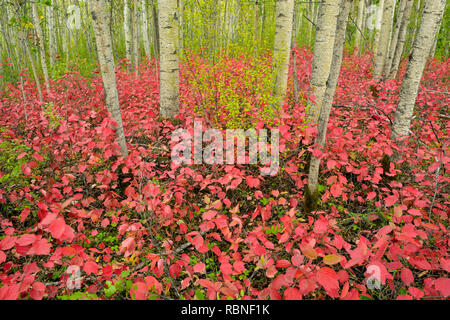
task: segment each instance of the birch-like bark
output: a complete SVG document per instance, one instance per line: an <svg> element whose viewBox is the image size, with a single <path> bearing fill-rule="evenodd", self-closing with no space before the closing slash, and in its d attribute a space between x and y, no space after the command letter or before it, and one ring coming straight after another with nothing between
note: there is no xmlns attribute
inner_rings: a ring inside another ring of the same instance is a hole
<svg viewBox="0 0 450 320"><path fill-rule="evenodd" d="M397 17L394 31L392 36L390 45L389 46L388 55L387 55L383 73L386 77L389 75L392 65L393 58L394 56L397 43L400 29L403 21L403 17L407 1L408 0L400 0L399 7L398 5Z"/></svg>
<svg viewBox="0 0 450 320"><path fill-rule="evenodd" d="M145 55L149 58L151 57L151 53L149 37L148 30L149 25L148 22L148 14L146 0L141 0L141 12L142 22L141 20L142 25L141 32L142 36Z"/></svg>
<svg viewBox="0 0 450 320"><path fill-rule="evenodd" d="M129 4L129 0L124 0L124 26L125 44L126 58L130 64L131 62L132 64L132 38L131 21L131 17Z"/></svg>
<svg viewBox="0 0 450 320"><path fill-rule="evenodd" d="M430 57L434 57L435 55L436 48L437 44L438 36L440 32L442 21L445 10L446 9L442 10L439 24L437 28L437 33L434 40L432 47L430 51Z"/></svg>
<svg viewBox="0 0 450 320"><path fill-rule="evenodd" d="M320 113L318 130L318 134L316 138L316 145L325 146L327 128L333 100L337 85L342 62L343 52L345 41L345 36L348 17L353 0L343 0L337 21L331 67L327 81L326 90L323 99L322 107ZM318 185L318 180L320 165L320 160L312 155L311 156L308 179L308 187L311 194L313 194L317 191Z"/></svg>
<svg viewBox="0 0 450 320"><path fill-rule="evenodd" d="M340 9L340 1L332 0L324 0L321 4L319 10L317 22L311 76L308 101L308 107L310 108L308 112L308 123L317 123L322 107L322 102L326 88L326 84L330 71L333 55L333 50L335 38L337 19ZM315 99L312 99L311 95L315 95Z"/></svg>
<svg viewBox="0 0 450 320"><path fill-rule="evenodd" d="M158 13L157 15L156 5L153 0L151 0L152 7L152 11L153 39L153 45L155 53L155 59L158 60L160 59L160 46L159 42L160 42L159 28Z"/></svg>
<svg viewBox="0 0 450 320"><path fill-rule="evenodd" d="M32 12L33 20L35 28L39 43L39 50L42 70L43 72L46 89L48 95L50 91L49 80L47 65L46 53L45 50L44 39L40 22L40 18L36 2L31 2L32 8Z"/></svg>
<svg viewBox="0 0 450 320"><path fill-rule="evenodd" d="M365 4L365 0L359 0L358 11L357 24L357 28L355 36L355 44L358 48L358 53L361 54L362 50L362 37L361 33L364 30L363 25L364 13L366 9Z"/></svg>
<svg viewBox="0 0 450 320"><path fill-rule="evenodd" d="M294 6L294 0L277 0L276 5L276 16L275 39L273 57L274 86L273 93L277 100L278 106L281 106L285 97L287 86L291 41Z"/></svg>
<svg viewBox="0 0 450 320"><path fill-rule="evenodd" d="M439 25L442 17L441 13L445 7L446 0L425 0L422 21L420 26L413 46L411 55L403 81L399 96L398 103L394 118L391 135L391 139L403 138L409 136L410 130L410 126L414 110L415 103L422 74L425 67L430 50L433 44L434 39L437 35Z"/></svg>
<svg viewBox="0 0 450 320"><path fill-rule="evenodd" d="M159 46L160 50L160 116L163 118L173 118L179 111L179 63L177 47L178 43L178 23L177 0L158 0L158 17L160 42Z"/></svg>
<svg viewBox="0 0 450 320"><path fill-rule="evenodd" d="M128 154L123 126L116 84L115 68L114 64L111 41L111 35L108 20L108 16L105 12L106 5L105 0L90 0L91 6L90 5L94 31L97 47L98 58L103 82L106 105L109 113L111 113L112 119L118 124L113 128L115 129L122 156L126 158Z"/></svg>
<svg viewBox="0 0 450 320"><path fill-rule="evenodd" d="M403 17L399 32L398 38L388 76L389 79L395 79L399 66L402 55L409 23L412 10L413 6L414 0L406 0L406 3L403 15Z"/></svg>
<svg viewBox="0 0 450 320"><path fill-rule="evenodd" d="M48 44L49 52L50 64L50 68L53 68L55 65L55 61L57 52L56 47L56 39L55 28L54 11L53 0L50 0L50 5L46 6L46 11L48 26L47 32L48 34Z"/></svg>
<svg viewBox="0 0 450 320"><path fill-rule="evenodd" d="M382 20L381 24L379 40L377 49L373 74L373 78L378 81L382 76L386 59L389 49L392 25L392 21L393 9L395 0L385 0L384 2Z"/></svg>
<svg viewBox="0 0 450 320"><path fill-rule="evenodd" d="M133 0L133 7L131 20L132 32L132 50L134 66L135 73L137 76L139 69L139 59L140 55L139 36L139 19L138 4L138 0Z"/></svg>
<svg viewBox="0 0 450 320"><path fill-rule="evenodd" d="M376 18L375 27L373 33L374 33L373 42L373 52L376 53L378 49L379 42L380 36L380 30L382 21L384 4L385 0L380 0L378 6L377 16Z"/></svg>

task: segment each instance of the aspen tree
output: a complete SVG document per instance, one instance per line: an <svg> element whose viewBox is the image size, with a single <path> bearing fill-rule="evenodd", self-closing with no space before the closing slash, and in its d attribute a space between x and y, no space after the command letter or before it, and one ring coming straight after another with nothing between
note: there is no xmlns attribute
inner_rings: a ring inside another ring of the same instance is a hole
<svg viewBox="0 0 450 320"><path fill-rule="evenodd" d="M310 84L309 92L308 105L309 109L308 114L308 122L312 123L316 123L319 117L326 88L326 84L330 71L333 55L333 49L334 45L337 19L339 12L341 1L333 0L324 0L321 4L319 10L316 28L313 59ZM310 95L315 95L314 102Z"/></svg>
<svg viewBox="0 0 450 320"><path fill-rule="evenodd" d="M366 9L365 4L365 0L360 0L359 3L358 8L357 27L356 33L355 36L355 44L358 48L358 53L362 53L362 37L361 32L363 32L363 30L364 14Z"/></svg>
<svg viewBox="0 0 450 320"><path fill-rule="evenodd" d="M124 0L124 25L125 45L126 58L131 64L132 62L132 38L131 21L131 17L129 4L129 0Z"/></svg>
<svg viewBox="0 0 450 320"><path fill-rule="evenodd" d="M403 17L407 1L408 0L400 0L400 2L398 6L397 17L395 26L388 52L388 55L387 55L383 73L386 77L389 75L392 64L393 58L395 53L396 45L398 40L400 28L403 21Z"/></svg>
<svg viewBox="0 0 450 320"><path fill-rule="evenodd" d="M345 36L348 17L353 0L343 0L341 6L340 12L337 21L335 32L335 36L330 70L327 81L325 93L323 98L322 107L320 111L318 131L316 139L316 145L325 146L327 127L332 106L332 103L336 89L342 62L343 52L345 41ZM319 170L320 168L320 160L312 155L310 160L308 180L308 185L309 197L305 197L306 200L308 198L312 201L316 201L315 197L310 195L317 194Z"/></svg>
<svg viewBox="0 0 450 320"><path fill-rule="evenodd" d="M282 104L286 93L288 76L288 71L290 54L292 28L294 8L294 0L276 0L276 17L275 40L273 57L274 69L274 86L273 93L278 101L278 107Z"/></svg>
<svg viewBox="0 0 450 320"><path fill-rule="evenodd" d="M132 30L132 48L133 60L135 72L136 76L138 74L139 64L140 49L139 42L139 21L138 2L137 0L133 0L133 6L131 22Z"/></svg>
<svg viewBox="0 0 450 320"><path fill-rule="evenodd" d="M373 79L377 80L381 78L384 68L385 63L389 48L391 34L392 22L393 9L395 0L384 0L383 12L382 17L380 32L376 54L373 75Z"/></svg>
<svg viewBox="0 0 450 320"><path fill-rule="evenodd" d="M123 158L127 157L128 153L123 126L116 83L115 69L112 50L111 40L111 36L107 14L105 12L106 4L105 0L91 0L91 12L95 37L96 41L99 64L103 82L105 99L108 112L111 113L112 119L116 122L117 126L114 127Z"/></svg>
<svg viewBox="0 0 450 320"><path fill-rule="evenodd" d="M434 39L437 35L438 29L442 16L441 14L445 7L446 0L425 0L425 2L421 24L414 42L411 55L402 84L393 123L391 135L391 139L408 137L410 132L410 126L414 110L415 103L423 71L431 48L433 44ZM398 154L394 158L398 158Z"/></svg>
<svg viewBox="0 0 450 320"><path fill-rule="evenodd" d="M46 8L46 13L48 26L47 30L48 36L48 43L50 62L50 68L51 68L55 65L55 61L57 52L56 43L55 24L54 13L53 0L49 0L49 4Z"/></svg>
<svg viewBox="0 0 450 320"><path fill-rule="evenodd" d="M32 10L33 22L38 39L39 43L39 50L42 70L43 72L46 89L46 90L48 94L50 90L49 83L49 79L47 66L47 62L45 48L44 39L40 22L40 18L36 2L31 2Z"/></svg>
<svg viewBox="0 0 450 320"><path fill-rule="evenodd" d="M389 68L388 78L391 79L395 78L397 73L401 58L403 51L406 35L413 5L414 0L406 0L405 8L403 14L401 25L399 31L398 37L393 55L391 64Z"/></svg>
<svg viewBox="0 0 450 320"><path fill-rule="evenodd" d="M178 41L178 25L177 0L158 0L158 6L159 38L160 60L160 116L163 118L173 118L179 111L179 61L177 49Z"/></svg>

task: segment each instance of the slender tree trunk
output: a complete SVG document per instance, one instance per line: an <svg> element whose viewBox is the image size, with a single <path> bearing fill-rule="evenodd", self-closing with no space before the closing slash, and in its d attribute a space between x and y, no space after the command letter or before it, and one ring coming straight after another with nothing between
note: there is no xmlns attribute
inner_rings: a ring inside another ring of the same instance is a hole
<svg viewBox="0 0 450 320"><path fill-rule="evenodd" d="M445 7L446 0L425 0L425 4L423 12L422 21L418 31L417 36L413 45L412 52L402 84L397 107L392 128L391 139L408 137L410 132L410 126L414 110L415 103L422 74L425 67L430 50L433 44L434 39L437 35L438 29L442 15L441 13ZM396 155L393 159L397 160L400 156Z"/></svg>
<svg viewBox="0 0 450 320"><path fill-rule="evenodd" d="M151 57L151 52L149 39L148 28L148 18L147 5L146 0L141 0L141 5L142 25L142 33L143 43L145 54L150 60Z"/></svg>
<svg viewBox="0 0 450 320"><path fill-rule="evenodd" d="M177 0L158 0L158 18L159 24L160 46L160 116L163 118L173 118L179 111L179 62L177 49L178 41L178 25Z"/></svg>
<svg viewBox="0 0 450 320"><path fill-rule="evenodd" d="M445 7L444 10L442 10L438 27L437 28L437 33L434 40L432 47L430 51L430 57L434 57L435 55L436 47L439 33L440 33L441 26L443 18L443 16L445 11Z"/></svg>
<svg viewBox="0 0 450 320"><path fill-rule="evenodd" d="M38 38L39 44L39 48L41 63L42 70L44 75L44 79L47 93L49 94L50 91L49 80L47 65L46 53L45 50L44 39L40 23L40 18L36 2L32 2L32 14L36 32Z"/></svg>
<svg viewBox="0 0 450 320"><path fill-rule="evenodd" d="M281 106L285 97L287 87L288 73L291 43L292 27L294 8L294 0L277 0L276 5L276 17L275 40L273 57L274 81L274 88L273 93L278 101L278 106Z"/></svg>
<svg viewBox="0 0 450 320"><path fill-rule="evenodd" d="M48 24L48 30L47 28L48 36L48 44L49 50L50 64L50 68L54 67L55 65L55 61L57 52L56 47L55 23L54 18L54 11L53 0L50 0L50 5L46 6L46 12Z"/></svg>
<svg viewBox="0 0 450 320"><path fill-rule="evenodd" d="M133 7L131 23L132 27L132 36L133 60L134 64L135 74L138 75L139 69L140 48L139 43L139 21L138 2L137 0L133 0Z"/></svg>
<svg viewBox="0 0 450 320"><path fill-rule="evenodd" d="M310 109L308 112L308 123L317 123L322 107L322 102L326 88L326 84L330 71L333 55L333 47L334 47L337 19L340 9L340 1L332 0L324 0L320 5L316 29L313 59L310 84L308 101L308 105ZM314 99L310 96L315 95Z"/></svg>
<svg viewBox="0 0 450 320"><path fill-rule="evenodd" d="M128 153L126 143L123 126L117 90L116 83L115 69L111 43L111 37L107 14L105 12L106 5L105 0L91 0L91 12L96 42L100 68L103 82L106 105L108 110L111 114L112 118L118 125L114 127L121 151L122 157L127 157Z"/></svg>
<svg viewBox="0 0 450 320"><path fill-rule="evenodd" d="M365 6L365 0L359 0L358 13L357 24L357 28L355 38L355 44L358 48L358 53L361 54L362 50L362 37L361 33L364 30L363 25L364 13L366 9Z"/></svg>
<svg viewBox="0 0 450 320"><path fill-rule="evenodd" d="M373 40L373 53L377 53L379 42L382 22L383 12L385 0L380 0L378 5L378 9L376 18L375 27L373 33L374 33Z"/></svg>
<svg viewBox="0 0 450 320"><path fill-rule="evenodd" d="M320 113L318 130L318 134L316 138L316 145L325 146L327 127L334 97L338 81L342 61L346 30L348 17L353 0L343 0L337 22L332 57L332 61L325 92ZM320 164L320 160L312 155L311 157L309 169L308 184L309 191L311 195L317 193Z"/></svg>
<svg viewBox="0 0 450 320"><path fill-rule="evenodd" d="M396 23L394 31L392 37L385 63L383 73L387 78L390 73L397 43L398 42L399 32L403 21L403 17L407 1L408 0L400 0L399 6L398 7Z"/></svg>
<svg viewBox="0 0 450 320"><path fill-rule="evenodd" d="M385 0L384 3L382 19L379 41L376 53L375 64L374 66L373 77L375 80L379 80L382 76L387 55L389 50L389 46L391 34L393 8L395 0Z"/></svg>
<svg viewBox="0 0 450 320"><path fill-rule="evenodd" d="M406 34L408 27L409 23L414 0L406 0L405 11L404 9L403 17L399 32L398 38L395 49L388 77L390 79L395 79L399 66L402 55L405 42Z"/></svg>
<svg viewBox="0 0 450 320"><path fill-rule="evenodd" d="M131 24L131 17L130 13L129 0L124 0L124 26L125 44L126 58L131 65L132 61L132 32L130 24ZM127 70L130 71L130 68Z"/></svg>
<svg viewBox="0 0 450 320"><path fill-rule="evenodd" d="M151 0L152 4L152 8L153 34L153 39L154 43L153 43L155 54L155 59L158 60L160 59L160 42L158 14L157 15L156 5L153 0Z"/></svg>

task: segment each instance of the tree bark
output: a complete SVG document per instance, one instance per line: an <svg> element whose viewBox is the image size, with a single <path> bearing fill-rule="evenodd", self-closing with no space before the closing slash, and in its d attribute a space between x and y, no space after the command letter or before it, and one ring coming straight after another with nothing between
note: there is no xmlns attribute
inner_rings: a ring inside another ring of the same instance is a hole
<svg viewBox="0 0 450 320"><path fill-rule="evenodd" d="M326 88L326 84L330 71L333 55L333 47L334 47L337 19L340 9L340 1L332 0L324 0L321 4L319 10L317 22L311 76L308 101L308 106L310 109L308 112L308 123L317 123L322 107L322 102ZM314 102L311 98L311 95L315 95Z"/></svg>
<svg viewBox="0 0 450 320"><path fill-rule="evenodd" d="M127 157L128 153L123 126L116 83L115 69L112 50L110 29L109 27L107 14L103 11L106 7L105 0L91 0L91 11L99 61L100 68L103 82L105 99L108 112L111 113L112 119L118 124L113 128L115 129L122 156Z"/></svg>
<svg viewBox="0 0 450 320"><path fill-rule="evenodd" d="M406 35L410 18L414 0L407 0L406 3L402 21L399 32L398 38L395 49L388 77L390 79L395 79L399 66L402 55L405 42Z"/></svg>
<svg viewBox="0 0 450 320"><path fill-rule="evenodd" d="M366 9L365 4L365 0L360 0L359 3L358 9L357 28L355 36L355 43L354 43L358 48L358 54L362 54L362 37L361 32L365 31L364 30L363 26L364 14L364 13Z"/></svg>
<svg viewBox="0 0 450 320"><path fill-rule="evenodd" d="M131 21L131 17L129 4L129 0L124 0L124 26L125 44L126 58L131 65L133 60L132 53L132 38ZM128 71L130 71L130 68L128 68Z"/></svg>
<svg viewBox="0 0 450 320"><path fill-rule="evenodd" d="M388 54L391 35L393 10L394 4L394 0L385 0L384 3L382 19L380 32L379 41L377 48L374 69L373 74L373 78L378 81L382 76L387 55Z"/></svg>
<svg viewBox="0 0 450 320"><path fill-rule="evenodd" d="M403 81L399 96L398 104L395 114L391 135L391 139L408 137L410 132L410 126L414 110L415 103L422 74L425 67L430 50L433 44L434 39L437 35L439 25L442 17L441 13L444 9L446 0L426 0L423 12L422 21L420 26L413 46L411 55Z"/></svg>
<svg viewBox="0 0 450 320"><path fill-rule="evenodd" d="M49 94L50 91L49 80L47 65L46 53L45 50L44 39L41 26L40 23L40 18L36 2L32 2L32 12L33 20L35 28L39 43L39 48L41 64L42 69L47 93Z"/></svg>
<svg viewBox="0 0 450 320"><path fill-rule="evenodd" d="M316 145L325 146L327 127L334 97L339 77L342 61L346 30L348 17L353 0L343 0L337 22L332 57L332 61L326 87L319 118L318 134L316 138ZM318 185L318 179L321 160L311 155L308 180L308 187L311 195L317 191Z"/></svg>
<svg viewBox="0 0 450 320"><path fill-rule="evenodd" d="M285 97L287 86L290 51L291 43L292 27L294 8L294 0L277 0L276 5L276 17L275 38L273 58L274 84L273 94L277 99L278 106L281 106Z"/></svg>
<svg viewBox="0 0 450 320"><path fill-rule="evenodd" d="M177 49L178 41L178 23L177 0L158 0L158 15L160 42L159 46L160 50L160 116L163 118L173 118L179 111L179 62Z"/></svg>

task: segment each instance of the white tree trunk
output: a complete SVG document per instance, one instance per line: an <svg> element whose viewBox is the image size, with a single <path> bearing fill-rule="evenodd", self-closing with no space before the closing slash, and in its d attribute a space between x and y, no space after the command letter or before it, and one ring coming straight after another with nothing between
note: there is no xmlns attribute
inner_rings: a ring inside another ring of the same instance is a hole
<svg viewBox="0 0 450 320"><path fill-rule="evenodd" d="M384 3L382 19L379 40L377 49L376 53L375 64L373 73L373 77L376 81L381 78L389 49L390 40L391 36L392 22L393 11L395 0L385 0Z"/></svg>
<svg viewBox="0 0 450 320"><path fill-rule="evenodd" d="M386 76L388 76L390 72L395 51L402 22L403 22L403 17L407 1L408 0L400 0L400 2L398 6L397 17L395 27L389 48L388 55L387 55L383 73Z"/></svg>
<svg viewBox="0 0 450 320"><path fill-rule="evenodd" d="M91 12L95 37L97 46L97 50L101 73L103 82L105 99L107 108L117 125L115 128L117 138L121 149L121 153L123 157L127 157L128 153L126 143L123 126L116 84L115 68L114 63L112 50L110 28L109 29L108 16L104 10L106 6L105 0L91 0Z"/></svg>
<svg viewBox="0 0 450 320"><path fill-rule="evenodd" d="M124 0L124 25L125 43L126 59L130 62L128 63L132 63L132 38L131 21L131 17L129 4L129 0Z"/></svg>
<svg viewBox="0 0 450 320"><path fill-rule="evenodd" d="M423 12L422 21L420 26L413 46L411 55L403 81L399 96L398 105L395 114L391 135L391 139L402 138L409 136L410 131L410 127L419 86L423 71L427 61L434 39L437 35L439 25L442 17L441 13L444 9L446 0L425 0L425 4Z"/></svg>
<svg viewBox="0 0 450 320"><path fill-rule="evenodd" d="M321 146L325 146L327 127L332 106L332 104L338 81L342 60L345 41L345 35L348 17L353 0L343 0L342 7L338 17L334 43L334 47L332 55L332 61L326 88L319 119L318 134L315 143ZM317 191L318 185L318 180L320 165L320 159L316 158L312 155L311 156L308 179L308 187L311 194L313 194Z"/></svg>
<svg viewBox="0 0 450 320"><path fill-rule="evenodd" d="M363 45L361 32L364 32L363 24L364 14L366 9L365 4L365 0L359 0L358 13L357 24L357 28L355 36L355 44L358 48L358 53L362 53L362 45Z"/></svg>
<svg viewBox="0 0 450 320"><path fill-rule="evenodd" d="M138 0L133 0L133 7L131 23L132 23L132 50L134 66L135 72L137 76L139 69L140 48L139 43L139 19L138 4Z"/></svg>
<svg viewBox="0 0 450 320"><path fill-rule="evenodd" d="M309 110L308 113L308 123L316 123L320 114L322 106L322 102L326 88L326 84L330 71L333 55L333 50L335 38L337 19L340 9L340 1L332 0L324 0L320 6L317 21L312 68L311 75L308 103ZM311 95L315 96L314 103L311 98Z"/></svg>
<svg viewBox="0 0 450 320"><path fill-rule="evenodd" d="M178 23L177 0L158 0L158 7L159 38L160 58L160 116L163 118L173 118L179 111L179 61L177 49L178 41Z"/></svg>
<svg viewBox="0 0 450 320"><path fill-rule="evenodd" d="M45 50L44 39L40 23L40 18L36 2L32 2L32 12L33 20L37 35L39 43L39 48L41 63L42 70L44 75L44 79L47 93L49 94L50 91L49 80L47 65L46 54Z"/></svg>
<svg viewBox="0 0 450 320"><path fill-rule="evenodd" d="M146 0L141 0L141 9L142 25L141 32L142 36L145 55L149 58L151 57L151 53L149 37L148 28L149 28L148 17L148 13L147 9Z"/></svg>
<svg viewBox="0 0 450 320"><path fill-rule="evenodd" d="M55 66L55 61L57 52L56 47L56 39L55 26L54 13L53 0L50 0L50 5L46 6L46 12L48 24L48 30L47 28L48 36L48 42L50 61L50 66L51 68Z"/></svg>
<svg viewBox="0 0 450 320"><path fill-rule="evenodd" d="M403 17L399 32L398 38L391 65L389 73L388 78L391 79L395 78L398 70L403 51L407 31L413 6L414 0L406 0L406 3L403 15Z"/></svg>
<svg viewBox="0 0 450 320"><path fill-rule="evenodd" d="M273 56L274 86L273 94L277 99L279 107L283 102L286 94L290 53L294 7L294 0L276 0L276 18L275 39Z"/></svg>

